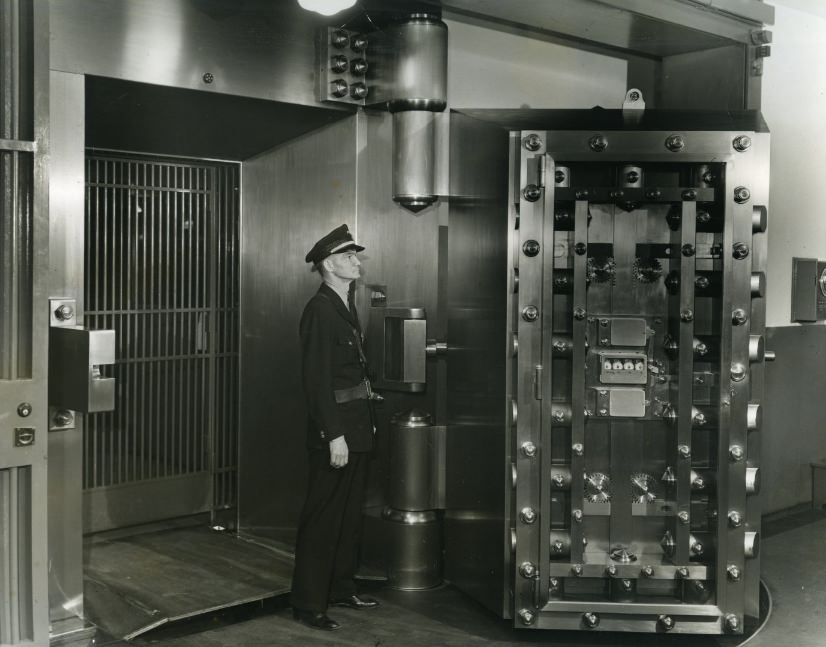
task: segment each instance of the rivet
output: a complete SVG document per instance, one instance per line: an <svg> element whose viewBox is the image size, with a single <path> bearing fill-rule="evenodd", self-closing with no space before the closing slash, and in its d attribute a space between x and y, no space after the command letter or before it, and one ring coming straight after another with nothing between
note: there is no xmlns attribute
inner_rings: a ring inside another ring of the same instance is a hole
<svg viewBox="0 0 826 647"><path fill-rule="evenodd" d="M725 617L725 625L727 630L731 632L735 632L739 630L740 626L740 621L738 617L734 614L727 614Z"/></svg>
<svg viewBox="0 0 826 647"><path fill-rule="evenodd" d="M732 581L739 581L741 578L741 573L740 568L736 565L732 564L727 567L727 574L728 578Z"/></svg>
<svg viewBox="0 0 826 647"><path fill-rule="evenodd" d="M576 254L579 255L584 255L587 251L587 246L584 242L579 242L575 244L574 249Z"/></svg>
<svg viewBox="0 0 826 647"><path fill-rule="evenodd" d="M583 455L584 451L584 447L581 443L577 443L572 446L572 450L575 455L579 457Z"/></svg>
<svg viewBox="0 0 826 647"><path fill-rule="evenodd" d="M529 625L533 623L535 619L535 613L528 609L521 609L518 614L521 622L525 625Z"/></svg>
<svg viewBox="0 0 826 647"><path fill-rule="evenodd" d="M354 82L350 87L350 94L351 98L357 100L361 100L366 98L369 92L368 87L364 83L360 82Z"/></svg>
<svg viewBox="0 0 826 647"><path fill-rule="evenodd" d="M670 631L676 625L672 617L667 615L660 615L657 621L659 626L665 631Z"/></svg>
<svg viewBox="0 0 826 647"><path fill-rule="evenodd" d="M680 317L683 322L691 322L694 318L694 312L690 309L686 308L681 310Z"/></svg>
<svg viewBox="0 0 826 647"><path fill-rule="evenodd" d="M677 516L680 522L681 523L685 525L689 523L690 521L690 517L687 511L680 511Z"/></svg>
<svg viewBox="0 0 826 647"><path fill-rule="evenodd" d="M583 572L583 566L579 564L574 564L571 569L572 573L576 576L582 576Z"/></svg>
<svg viewBox="0 0 826 647"><path fill-rule="evenodd" d="M346 72L349 66L348 60L346 56L338 54L331 57L330 62L330 68L333 72L338 74Z"/></svg>
<svg viewBox="0 0 826 647"><path fill-rule="evenodd" d="M331 33L331 45L337 49L341 49L345 47L349 42L349 36L347 32L343 30L336 30Z"/></svg>
<svg viewBox="0 0 826 647"><path fill-rule="evenodd" d="M577 307L576 309L575 307L573 314L575 319L580 320L581 320L585 319L586 315L586 313L585 309L581 307Z"/></svg>
<svg viewBox="0 0 826 647"><path fill-rule="evenodd" d="M205 84L212 84L214 81L214 76L211 72L207 72L203 74L202 79Z"/></svg>
<svg viewBox="0 0 826 647"><path fill-rule="evenodd" d="M572 514L574 521L578 523L582 522L583 516L583 512L579 509L575 509Z"/></svg>
<svg viewBox="0 0 826 647"><path fill-rule="evenodd" d="M732 445L729 450L729 455L730 459L736 462L742 460L744 457L744 452L743 448L739 445Z"/></svg>
<svg viewBox="0 0 826 647"><path fill-rule="evenodd" d="M524 307L522 311L522 318L527 322L535 322L538 317L538 308L533 305L529 305Z"/></svg>
<svg viewBox="0 0 826 647"><path fill-rule="evenodd" d="M695 248L692 244L686 243L681 248L681 252L683 256L687 257L691 257L695 255Z"/></svg>

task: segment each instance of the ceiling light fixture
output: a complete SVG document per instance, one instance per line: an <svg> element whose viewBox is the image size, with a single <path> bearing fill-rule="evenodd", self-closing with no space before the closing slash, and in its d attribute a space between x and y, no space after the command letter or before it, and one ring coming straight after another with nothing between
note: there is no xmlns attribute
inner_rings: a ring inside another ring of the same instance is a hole
<svg viewBox="0 0 826 647"><path fill-rule="evenodd" d="M355 4L356 0L298 0L298 4L304 9L309 11L313 11L326 16L330 16L340 12L351 7Z"/></svg>

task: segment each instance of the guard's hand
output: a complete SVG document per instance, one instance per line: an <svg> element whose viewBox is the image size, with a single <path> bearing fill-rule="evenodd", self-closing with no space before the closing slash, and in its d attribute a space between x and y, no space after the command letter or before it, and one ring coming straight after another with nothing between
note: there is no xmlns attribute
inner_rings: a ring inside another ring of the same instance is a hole
<svg viewBox="0 0 826 647"><path fill-rule="evenodd" d="M333 468L340 468L345 466L348 461L349 450L344 436L341 436L329 442L330 448L330 463Z"/></svg>

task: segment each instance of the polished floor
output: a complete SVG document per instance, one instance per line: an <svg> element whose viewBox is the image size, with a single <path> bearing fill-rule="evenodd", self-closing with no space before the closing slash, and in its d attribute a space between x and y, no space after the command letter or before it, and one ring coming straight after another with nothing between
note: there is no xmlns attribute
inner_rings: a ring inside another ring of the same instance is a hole
<svg viewBox="0 0 826 647"><path fill-rule="evenodd" d="M716 637L633 634L584 634L577 632L549 632L514 630L509 623L496 617L450 586L422 592L400 592L367 583L364 587L382 602L381 608L362 612L345 609L330 610L330 614L343 624L342 629L331 633L314 631L296 623L282 597L209 616L176 623L153 631L134 640L131 644L191 647L272 646L422 647L427 646L462 647L468 645L494 644L503 647L527 644L545 644L563 647L573 645L663 647L733 647L742 641ZM798 647L826 647L826 616L823 612L826 599L826 512L809 510L765 524L763 545L763 575L773 599L773 610L766 627L746 643L750 647L775 647L779 645ZM101 633L95 641L96 645L122 645L121 641L109 640Z"/></svg>

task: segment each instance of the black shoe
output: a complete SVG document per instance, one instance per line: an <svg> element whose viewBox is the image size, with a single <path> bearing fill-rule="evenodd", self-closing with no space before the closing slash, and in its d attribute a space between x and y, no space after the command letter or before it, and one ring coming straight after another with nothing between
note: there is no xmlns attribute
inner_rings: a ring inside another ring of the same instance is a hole
<svg viewBox="0 0 826 647"><path fill-rule="evenodd" d="M335 598L330 600L330 604L336 606L343 606L358 610L374 608L379 606L379 602L373 598L367 597L361 597L355 594L341 598Z"/></svg>
<svg viewBox="0 0 826 647"><path fill-rule="evenodd" d="M342 625L327 616L325 612L315 612L293 608L293 615L294 619L312 628L328 631L338 630Z"/></svg>

